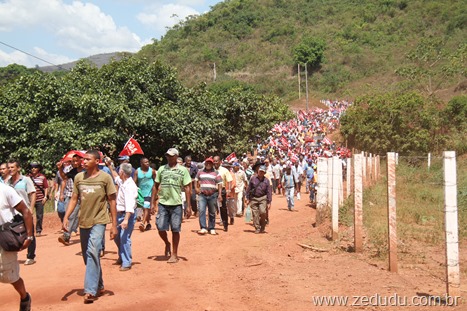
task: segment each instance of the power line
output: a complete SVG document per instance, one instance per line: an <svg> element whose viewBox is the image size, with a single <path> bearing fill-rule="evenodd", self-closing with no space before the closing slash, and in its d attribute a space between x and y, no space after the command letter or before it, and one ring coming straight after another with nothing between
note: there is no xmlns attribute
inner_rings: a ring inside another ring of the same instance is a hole
<svg viewBox="0 0 467 311"><path fill-rule="evenodd" d="M10 45L4 42L0 41L0 43L8 47L23 53L34 58L42 61L53 66L57 67L62 68L61 66L54 64L48 61L34 55L24 51L20 49Z"/></svg>

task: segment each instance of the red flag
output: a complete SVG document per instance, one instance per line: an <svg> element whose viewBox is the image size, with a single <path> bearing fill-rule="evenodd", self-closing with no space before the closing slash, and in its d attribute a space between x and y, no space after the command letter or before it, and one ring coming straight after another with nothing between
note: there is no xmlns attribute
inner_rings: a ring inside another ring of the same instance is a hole
<svg viewBox="0 0 467 311"><path fill-rule="evenodd" d="M144 155L144 153L138 142L133 138L130 138L125 145L123 149L120 153L119 156L130 156L135 154L139 154Z"/></svg>
<svg viewBox="0 0 467 311"><path fill-rule="evenodd" d="M226 157L226 161L230 162L232 160L236 158L236 155L234 151L233 153L232 153Z"/></svg>
<svg viewBox="0 0 467 311"><path fill-rule="evenodd" d="M330 139L326 137L321 141L325 144L331 145L332 143Z"/></svg>

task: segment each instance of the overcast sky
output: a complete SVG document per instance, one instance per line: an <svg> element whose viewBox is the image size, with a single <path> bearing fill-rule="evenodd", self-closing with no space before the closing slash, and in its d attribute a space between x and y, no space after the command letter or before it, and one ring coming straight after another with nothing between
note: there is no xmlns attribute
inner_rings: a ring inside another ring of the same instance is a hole
<svg viewBox="0 0 467 311"><path fill-rule="evenodd" d="M122 51L136 52L144 45L152 42L152 38L160 39L165 33L167 28L172 26L187 16L204 13L221 0L91 0L87 1L47 0L0 0L0 67L15 63L29 67L50 65L16 50L11 47L24 51L54 64L62 64L95 54Z"/></svg>

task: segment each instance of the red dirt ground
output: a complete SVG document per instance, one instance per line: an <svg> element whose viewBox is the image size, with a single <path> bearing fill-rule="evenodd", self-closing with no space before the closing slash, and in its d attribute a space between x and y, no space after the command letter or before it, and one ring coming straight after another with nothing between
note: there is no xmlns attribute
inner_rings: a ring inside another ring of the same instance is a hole
<svg viewBox="0 0 467 311"><path fill-rule="evenodd" d="M274 196L267 234L254 235L252 226L239 217L227 233L219 229L217 236L197 236L198 220L193 218L184 221L179 254L182 260L176 264L167 264L163 255L164 246L154 229L143 233L135 230L133 237L133 249L134 265L130 271L120 272L115 262L117 258L115 243L107 239L106 255L102 259L103 271L106 294L91 305L83 305L82 291L85 267L80 252L79 237L71 238L74 243L66 248L57 241L59 225L58 217L52 214L46 215L44 234L37 239L37 263L30 266L21 265L21 274L33 299L33 310L241 310L399 310L403 308L387 306L314 306L313 296L347 295L351 304L355 295L406 296L410 298L418 294L444 295L445 286L439 275L430 272L441 267L400 265L399 274L389 272L385 262L374 263L367 255L345 252L339 244L326 240L321 233L323 228L314 228L315 210L306 205L306 200L296 201L296 212L287 211L284 196ZM0 296L0 310L18 310L18 296L10 285L2 285ZM330 250L324 253L304 249L296 244L303 243ZM432 306L408 308L412 310L439 310L447 307ZM26 254L23 250L19 255L20 263L24 262ZM465 310L465 304L447 310ZM467 289L465 282L461 289L464 297ZM461 254L465 259L465 253L463 249Z"/></svg>

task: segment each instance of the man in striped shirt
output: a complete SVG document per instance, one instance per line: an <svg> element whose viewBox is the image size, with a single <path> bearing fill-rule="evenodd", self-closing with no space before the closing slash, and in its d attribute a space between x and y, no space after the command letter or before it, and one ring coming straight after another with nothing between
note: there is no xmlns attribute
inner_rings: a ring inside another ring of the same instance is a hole
<svg viewBox="0 0 467 311"><path fill-rule="evenodd" d="M222 193L222 178L219 172L214 168L213 159L210 157L205 160L205 168L197 173L195 180L195 186L196 192L199 196L199 201L198 205L200 229L198 232L201 236L209 232L212 235L216 235L215 226L215 222L217 210L217 204L219 193ZM209 216L208 227L206 227L206 207L208 207L208 212Z"/></svg>
<svg viewBox="0 0 467 311"><path fill-rule="evenodd" d="M43 219L44 211L44 206L48 198L48 194L49 188L47 179L45 175L41 173L42 169L42 165L37 162L30 162L31 171L29 176L33 182L36 190L36 199L34 208L36 209L36 236L41 236Z"/></svg>

